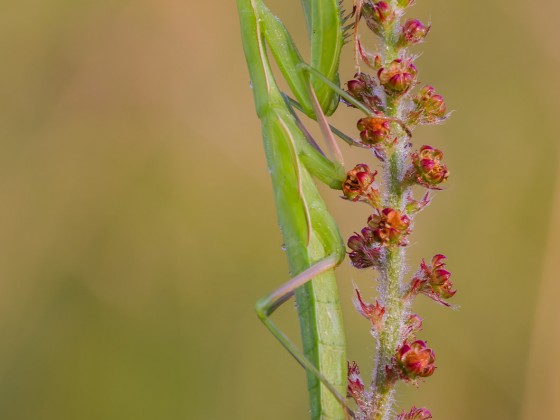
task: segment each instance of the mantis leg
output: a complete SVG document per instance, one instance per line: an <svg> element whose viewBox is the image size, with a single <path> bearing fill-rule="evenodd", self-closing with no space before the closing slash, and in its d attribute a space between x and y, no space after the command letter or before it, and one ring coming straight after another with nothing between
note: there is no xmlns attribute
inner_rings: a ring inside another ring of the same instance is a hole
<svg viewBox="0 0 560 420"><path fill-rule="evenodd" d="M344 408L349 418L356 418L353 412L348 406L346 400L328 380L324 376L319 370L286 335L282 332L270 318L273 312L294 295L296 290L314 278L335 268L339 263L340 258L336 255L332 255L316 263L284 284L273 292L259 300L256 305L256 309L258 316L267 328L289 353L295 358L297 362L320 381L332 394L335 398Z"/></svg>

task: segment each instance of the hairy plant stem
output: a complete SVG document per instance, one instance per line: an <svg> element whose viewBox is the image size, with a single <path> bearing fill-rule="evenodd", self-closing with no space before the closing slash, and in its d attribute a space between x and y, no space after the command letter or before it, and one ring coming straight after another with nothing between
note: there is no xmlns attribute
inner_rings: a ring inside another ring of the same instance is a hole
<svg viewBox="0 0 560 420"><path fill-rule="evenodd" d="M374 386L375 394L373 420L387 420L391 417L395 388L395 381L387 377L386 367L392 365L392 360L400 343L402 326L407 312L402 297L402 278L404 274L405 252L406 247L387 247L381 271L380 296L384 297L383 304L386 310L384 327L378 337L378 348L376 365L374 375ZM385 185L387 193L385 200L385 206L403 211L403 202L404 192L403 188L404 168L404 162L406 155L405 144L408 140L402 128L398 124L392 123L394 132L399 133L398 139L385 163ZM398 57L398 49L393 34L393 28L389 28L384 38L385 48L384 65L388 65ZM387 97L386 116L394 118L401 118L400 100Z"/></svg>
<svg viewBox="0 0 560 420"><path fill-rule="evenodd" d="M380 289L380 296L384 297L383 305L386 310L384 327L378 338L378 351L376 367L376 371L374 375L376 400L375 405L375 420L384 420L389 418L392 406L394 389L394 383L387 376L386 367L391 364L400 340L400 334L406 310L402 297L401 283L404 272L405 252L405 247L390 247L386 249L382 266ZM404 147L396 146L392 155L388 160L387 180L386 181L388 193L386 199L386 205L396 209L401 209L403 200L402 181L402 159L405 152Z"/></svg>

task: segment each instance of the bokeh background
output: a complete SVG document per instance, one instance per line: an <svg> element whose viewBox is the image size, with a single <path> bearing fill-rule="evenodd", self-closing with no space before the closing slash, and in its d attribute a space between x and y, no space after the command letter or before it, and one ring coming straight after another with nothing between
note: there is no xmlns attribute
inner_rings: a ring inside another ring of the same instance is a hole
<svg viewBox="0 0 560 420"><path fill-rule="evenodd" d="M306 419L308 407L303 371L261 326L253 312L253 302L288 278L242 49L234 1L129 0L5 0L0 3L0 414L2 420L177 419ZM558 155L560 2L547 0L532 3L495 0L480 2L421 0L409 15L433 22L433 28L418 60L421 81L435 85L456 112L444 126L417 129L414 141L442 147L453 176L430 208L418 217L409 265L440 251L446 254L456 287L459 311L447 311L421 298L416 308L426 320L423 336L437 352L438 372L419 388L401 387L398 407L429 406L436 419L560 419L559 310L560 193ZM351 359L358 361L367 376L374 348L367 322L356 313L350 300L353 280L372 298L376 287L370 275L358 275L344 263L339 276ZM323 190L345 236L364 225L368 209L341 201L336 192ZM270 0L306 54L306 37L299 1ZM296 341L299 330L290 304L275 317ZM351 133L358 115L344 110L334 122ZM348 165L369 160L361 151L346 151ZM351 54L345 51L342 79L352 77Z"/></svg>

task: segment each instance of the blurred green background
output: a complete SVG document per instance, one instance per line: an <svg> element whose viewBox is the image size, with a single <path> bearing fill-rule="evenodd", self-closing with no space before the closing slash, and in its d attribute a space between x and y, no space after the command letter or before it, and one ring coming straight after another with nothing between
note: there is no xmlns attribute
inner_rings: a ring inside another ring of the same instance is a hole
<svg viewBox="0 0 560 420"><path fill-rule="evenodd" d="M308 408L303 371L260 324L253 312L254 301L287 279L287 265L283 253L241 44L235 1L20 0L0 2L0 420L161 419L305 419ZM421 298L416 308L425 319L424 337L437 352L438 372L418 389L404 385L399 394L399 407L428 406L436 419L559 419L560 289L560 224L554 219L560 210L558 128L560 4L554 0L536 2L419 0L410 15L434 23L418 64L421 82L433 84L456 112L444 126L417 129L414 142L443 147L452 176L446 188L418 218L409 260L413 269L421 258L444 252L459 292L453 300L461 309L449 312ZM356 313L351 302L352 280L371 298L376 287L370 273L357 273L344 263L339 276L351 359L359 362L367 378L374 349L367 322ZM323 191L345 237L364 224L368 209L341 201L336 192ZM305 53L305 33L299 2L275 0L269 4L283 18ZM275 319L296 339L299 331L290 304ZM334 121L350 133L359 115L345 110ZM363 152L345 150L347 165L370 160ZM351 52L345 51L342 80L352 77Z"/></svg>

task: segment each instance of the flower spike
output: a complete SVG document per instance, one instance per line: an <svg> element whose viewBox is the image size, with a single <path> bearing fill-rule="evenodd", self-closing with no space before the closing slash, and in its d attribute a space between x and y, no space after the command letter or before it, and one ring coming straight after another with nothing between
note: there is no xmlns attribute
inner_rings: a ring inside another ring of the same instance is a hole
<svg viewBox="0 0 560 420"><path fill-rule="evenodd" d="M359 132L360 146L371 151L379 161L380 168L377 172L365 164L359 164L348 172L342 188L345 199L352 202L367 202L374 210L363 228L348 239L349 257L352 265L357 269L373 268L378 279L378 299L365 301L357 286L354 302L357 311L371 322L371 333L375 341L377 351L371 388L366 391L356 363L349 364L348 379L348 395L354 399L359 409L356 419L428 420L433 416L428 409L414 407L395 416L393 394L396 383L402 381L416 385L435 372L435 353L424 341L417 338L423 326L423 319L410 311L414 297L422 294L445 306L451 306L447 301L456 293L445 265L445 256L438 254L428 263L422 260L420 267L407 285L403 279L406 271L406 253L415 216L429 205L432 197L449 178L449 172L443 161L443 151L427 145L413 147L412 131L419 126L438 124L449 116L444 98L431 86L426 85L417 90L418 72L415 63L416 56L408 52L408 47L423 44L432 27L416 19L403 19L404 13L416 0L355 0L355 24L363 17L368 28L380 38L381 50L369 52L355 36L355 55L375 73L357 72L347 84L347 91L355 100L351 106L364 110L368 115L359 119L356 125ZM418 193L418 185L424 189Z"/></svg>

